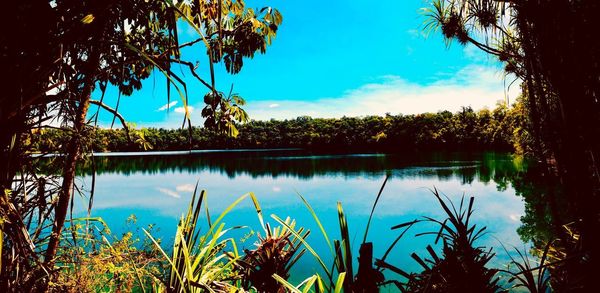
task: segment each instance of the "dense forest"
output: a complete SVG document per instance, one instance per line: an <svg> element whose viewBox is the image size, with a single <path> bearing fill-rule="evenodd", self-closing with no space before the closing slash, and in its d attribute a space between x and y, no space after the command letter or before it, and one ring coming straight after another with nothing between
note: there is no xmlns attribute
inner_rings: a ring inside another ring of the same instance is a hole
<svg viewBox="0 0 600 293"><path fill-rule="evenodd" d="M306 116L288 120L253 121L238 126L239 133L237 137L228 136L209 128L197 127L178 129L159 129L155 128L129 129L129 138L124 128L112 129L97 128L91 132L88 142L90 150L98 152L133 151L153 150L158 151L196 149L245 149L268 148L300 148L308 150L390 152L422 150L489 150L527 152L526 118L522 104L518 102L510 108L501 102L494 110L485 109L476 111L469 107L464 107L456 113L445 111L412 115L397 115L332 118L313 118ZM68 133L51 129L37 132L34 138L30 139L34 149L44 153L53 152L60 152L69 137Z"/></svg>

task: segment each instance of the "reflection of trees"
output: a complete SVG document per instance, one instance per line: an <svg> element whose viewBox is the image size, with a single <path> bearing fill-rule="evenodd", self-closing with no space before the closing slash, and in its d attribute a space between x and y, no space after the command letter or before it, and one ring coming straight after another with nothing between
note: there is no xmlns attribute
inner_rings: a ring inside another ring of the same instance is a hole
<svg viewBox="0 0 600 293"><path fill-rule="evenodd" d="M241 175L249 175L253 177L268 176L288 176L308 179L317 176L355 175L378 176L388 171L395 178L410 177L435 177L439 180L445 181L458 177L464 184L476 181L489 182L491 177L495 181L502 181L502 178L496 178L499 174L503 176L514 174L518 168L513 162L513 158L507 154L485 153L426 153L396 154L364 154L360 155L346 154L320 154L297 150L287 150L285 151L255 152L229 152L225 153L221 152L180 155L159 155L94 157L94 165L89 157L80 168L82 175L90 175L95 168L96 174L114 173L128 175L137 173L152 174L174 172L185 172L196 173L204 171L224 174L231 178ZM52 159L40 159L48 169L51 165Z"/></svg>
<svg viewBox="0 0 600 293"><path fill-rule="evenodd" d="M524 159L501 153L429 153L393 154L389 155L377 154L358 155L346 154L329 155L296 150L263 152L229 152L225 153L221 152L181 155L156 155L132 156L94 157L96 174L118 173L127 176L138 173L149 174L180 172L196 173L205 171L223 174L231 178L242 175L254 177L268 176L273 177L284 176L308 179L318 176L379 176L388 171L393 178L435 178L440 181L458 180L464 184L470 184L475 181L496 184L498 190L503 191L512 186L518 195L523 197L525 204L525 215L520 219L523 223L518 232L523 240L542 243L552 239L556 228L551 225L553 218L560 217L562 222L570 220L566 215L561 215L556 207L564 206L564 202L558 201L558 190L549 178L539 175L537 168ZM93 168L89 158L81 169L82 175L91 175ZM48 169L52 160L42 159Z"/></svg>
<svg viewBox="0 0 600 293"><path fill-rule="evenodd" d="M540 253L549 245L547 260L547 265L552 276L551 282L554 289L561 292L568 288L572 288L571 282L577 282L577 278L584 276L586 272L581 270L582 266L577 257L582 255L571 254L580 247L579 239L582 235L573 227L578 223L579 216L569 208L570 203L564 195L564 191L557 176L546 172L542 164L531 164L525 168L514 170L510 168L498 168L491 164L505 164L507 160L496 160L486 164L482 164L481 168L490 167L494 171L493 180L499 189L504 189L511 185L515 190L516 194L523 197L525 208L525 213L521 218L522 225L516 230L524 242L533 242L534 250ZM489 173L480 171L478 178L482 179ZM576 257L566 257L570 254Z"/></svg>
<svg viewBox="0 0 600 293"><path fill-rule="evenodd" d="M538 248L542 248L547 243L555 239L559 238L564 234L561 223L568 223L574 220L574 216L569 214L569 210L565 208L568 204L565 198L562 194L558 179L540 170L541 166L532 166L525 171L517 174L511 181L511 183L515 189L517 194L523 197L525 205L525 215L521 218L522 224L518 231L523 241L532 241Z"/></svg>
<svg viewBox="0 0 600 293"><path fill-rule="evenodd" d="M517 231L524 241L533 241L535 250L541 255L542 251L548 247L548 268L552 277L551 282L553 289L559 292L567 291L588 292L578 285L584 276L590 273L586 268L587 263L592 261L582 248L581 239L585 236L576 228L580 223L580 216L572 208L573 203L564 195L568 192L561 186L561 182L556 175L545 172L542 166L529 169L513 179L512 183L517 193L523 196L525 203L525 214L521 219L522 225ZM583 263L580 259L584 259Z"/></svg>

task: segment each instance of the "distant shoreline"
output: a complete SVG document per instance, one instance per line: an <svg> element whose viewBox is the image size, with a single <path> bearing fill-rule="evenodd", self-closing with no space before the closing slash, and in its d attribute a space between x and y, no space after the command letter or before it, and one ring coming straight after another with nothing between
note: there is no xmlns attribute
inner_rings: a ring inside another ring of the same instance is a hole
<svg viewBox="0 0 600 293"><path fill-rule="evenodd" d="M162 155L166 156L173 155L200 154L198 153L217 153L221 152L225 153L238 152L260 152L283 151L301 151L306 149L298 148L285 148L251 149L245 148L247 149L215 149L193 150L160 151L139 151L125 152L121 151L117 152L93 152L92 156L105 157L132 156L139 156ZM40 153L31 153L31 157L35 158L56 157L60 156L64 156L64 154L58 153L50 153L46 154Z"/></svg>

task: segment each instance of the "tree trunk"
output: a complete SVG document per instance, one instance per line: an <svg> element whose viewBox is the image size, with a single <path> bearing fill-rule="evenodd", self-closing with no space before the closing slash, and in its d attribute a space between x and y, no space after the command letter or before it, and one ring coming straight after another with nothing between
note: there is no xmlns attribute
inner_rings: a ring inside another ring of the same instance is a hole
<svg viewBox="0 0 600 293"><path fill-rule="evenodd" d="M355 279L354 284L353 292L367 292L372 293L379 292L379 283L383 282L385 279L381 272L373 268L373 243L369 242L361 244L359 251L359 257L358 259L359 263L358 272ZM354 276L346 276L346 278L351 278Z"/></svg>
<svg viewBox="0 0 600 293"><path fill-rule="evenodd" d="M57 205L55 211L55 218L52 233L47 248L44 260L46 265L52 267L60 241L62 229L66 218L74 187L74 181L76 173L76 166L81 154L81 141L82 133L85 127L87 113L89 108L91 96L95 85L95 73L98 67L100 56L96 51L92 50L88 64L88 74L84 82L84 87L81 93L73 125L74 133L67 147L65 164L62 175L63 179Z"/></svg>

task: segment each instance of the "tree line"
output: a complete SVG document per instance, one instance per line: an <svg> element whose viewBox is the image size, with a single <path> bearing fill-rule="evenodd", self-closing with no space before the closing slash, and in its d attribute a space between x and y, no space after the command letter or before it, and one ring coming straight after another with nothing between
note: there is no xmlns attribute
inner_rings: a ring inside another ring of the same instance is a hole
<svg viewBox="0 0 600 293"><path fill-rule="evenodd" d="M297 148L335 152L354 151L370 151L391 152L423 150L427 151L444 150L486 150L526 152L528 141L525 124L526 120L523 106L519 102L509 108L503 103L499 103L496 108L476 111L469 107L464 107L455 113L448 111L410 115L397 115L331 118L314 118L307 116L286 120L253 121L237 126L239 134L236 138L208 128L200 127L173 129L153 128L129 129L129 136L124 128L112 129L96 128L87 139L87 146L89 150L97 152L138 151L152 150L157 151L200 149L252 149L275 148ZM60 152L71 134L63 131L52 129L38 132L31 141L34 150L45 153Z"/></svg>

